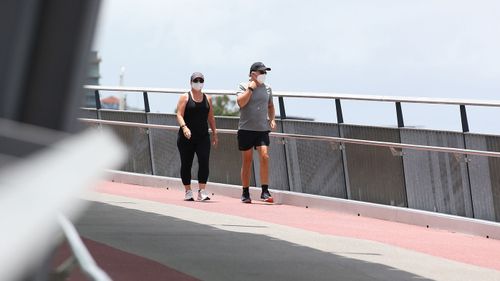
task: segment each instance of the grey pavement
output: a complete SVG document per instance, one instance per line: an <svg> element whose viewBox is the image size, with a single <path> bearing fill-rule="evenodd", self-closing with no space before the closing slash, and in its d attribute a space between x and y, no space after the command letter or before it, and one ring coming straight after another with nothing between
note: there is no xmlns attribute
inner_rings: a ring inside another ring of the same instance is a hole
<svg viewBox="0 0 500 281"><path fill-rule="evenodd" d="M87 238L160 263L201 280L383 280L500 280L500 272L419 253L376 242L343 237L337 237L265 222L162 203L106 194L94 194L87 197L92 203L77 224L80 234Z"/></svg>

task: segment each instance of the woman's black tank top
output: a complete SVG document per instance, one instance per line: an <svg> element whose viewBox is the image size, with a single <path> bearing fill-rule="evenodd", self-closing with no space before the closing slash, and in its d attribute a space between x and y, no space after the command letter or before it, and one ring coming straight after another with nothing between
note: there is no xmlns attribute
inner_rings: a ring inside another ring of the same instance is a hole
<svg viewBox="0 0 500 281"><path fill-rule="evenodd" d="M203 94L203 98L201 102L195 102L192 97L191 92L188 92L188 101L185 108L184 115L184 120L187 126L191 131L191 140L196 141L202 139L208 135L208 115L210 108L208 101L205 94ZM182 129L180 129L179 134L183 136Z"/></svg>

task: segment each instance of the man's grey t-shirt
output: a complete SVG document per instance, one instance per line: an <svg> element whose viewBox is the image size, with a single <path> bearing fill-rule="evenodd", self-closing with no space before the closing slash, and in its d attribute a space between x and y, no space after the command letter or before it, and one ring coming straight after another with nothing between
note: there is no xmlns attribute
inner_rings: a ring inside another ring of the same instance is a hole
<svg viewBox="0 0 500 281"><path fill-rule="evenodd" d="M240 109L240 116L238 130L264 131L270 131L270 126L268 120L268 106L273 104L272 91L270 87L265 84L263 84L255 88L250 99L246 105ZM246 91L249 82L244 82L240 83L237 95L241 94Z"/></svg>

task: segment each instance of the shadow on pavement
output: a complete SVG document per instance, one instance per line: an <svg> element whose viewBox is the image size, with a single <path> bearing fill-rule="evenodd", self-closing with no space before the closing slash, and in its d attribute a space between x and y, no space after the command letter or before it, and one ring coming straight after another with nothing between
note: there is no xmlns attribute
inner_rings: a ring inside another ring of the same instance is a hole
<svg viewBox="0 0 500 281"><path fill-rule="evenodd" d="M207 225L199 224L171 217L99 203L92 202L77 224L78 231L84 237L157 262L201 280L322 280L355 280L359 281L370 280L430 280L417 275L384 265L348 258L280 240L263 235L226 231ZM107 253L91 252L97 260ZM140 270L131 266L122 270ZM376 254L359 252L359 256ZM102 264L104 270L110 270ZM119 259L112 262L120 263ZM236 220L233 225L239 225ZM108 272L112 277L114 272Z"/></svg>

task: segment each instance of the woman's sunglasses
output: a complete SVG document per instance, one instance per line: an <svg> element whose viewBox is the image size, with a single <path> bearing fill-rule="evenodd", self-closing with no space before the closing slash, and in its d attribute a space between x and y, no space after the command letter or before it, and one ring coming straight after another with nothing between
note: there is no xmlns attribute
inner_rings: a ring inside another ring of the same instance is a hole
<svg viewBox="0 0 500 281"><path fill-rule="evenodd" d="M204 80L201 78L196 78L192 80L192 82L197 83L204 83Z"/></svg>

